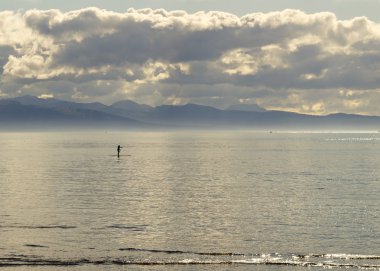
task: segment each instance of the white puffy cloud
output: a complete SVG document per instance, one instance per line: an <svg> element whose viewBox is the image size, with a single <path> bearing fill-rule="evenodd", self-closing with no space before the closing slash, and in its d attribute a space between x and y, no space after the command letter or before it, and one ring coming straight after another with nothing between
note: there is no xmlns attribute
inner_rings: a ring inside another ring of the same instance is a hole
<svg viewBox="0 0 380 271"><path fill-rule="evenodd" d="M14 96L26 93L89 101L111 102L116 99L129 98L152 104L197 102L222 107L241 101L256 102L269 109L284 109L299 112L321 114L340 111L354 113L380 114L380 110L374 101L379 101L380 69L380 25L363 17L341 21L332 13L307 14L298 10L286 10L278 12L248 14L242 17L222 12L200 12L189 14L183 11L172 11L145 9L137 10L131 9L124 13L113 12L96 8L88 8L64 13L58 10L30 10L23 13L10 11L0 12L0 90L3 95Z"/></svg>

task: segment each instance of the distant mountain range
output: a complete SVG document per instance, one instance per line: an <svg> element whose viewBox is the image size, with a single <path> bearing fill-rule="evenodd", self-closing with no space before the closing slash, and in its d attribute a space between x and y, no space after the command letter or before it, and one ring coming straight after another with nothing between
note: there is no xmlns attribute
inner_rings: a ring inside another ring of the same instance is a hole
<svg viewBox="0 0 380 271"><path fill-rule="evenodd" d="M0 130L60 129L66 129L70 128L77 129L149 129L153 128L162 129L178 128L201 129L227 129L234 128L266 130L380 130L380 117L337 113L323 116L318 116L279 111L268 111L256 105L236 105L223 110L207 106L193 104L179 105L163 105L155 107L136 103L128 100L117 102L109 106L99 103L81 103L71 102L54 99L42 99L32 96L23 96L15 98L0 100Z"/></svg>

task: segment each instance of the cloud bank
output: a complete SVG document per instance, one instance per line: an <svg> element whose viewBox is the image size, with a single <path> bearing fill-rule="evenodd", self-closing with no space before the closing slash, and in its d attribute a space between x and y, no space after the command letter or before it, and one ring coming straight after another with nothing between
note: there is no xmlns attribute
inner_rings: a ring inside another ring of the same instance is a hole
<svg viewBox="0 0 380 271"><path fill-rule="evenodd" d="M341 21L332 13L307 14L298 10L286 10L279 12L249 14L242 17L222 12L201 12L190 14L183 11L172 11L145 9L139 10L131 9L124 14L93 8L88 8L64 13L58 10L30 10L22 13L9 11L0 12L0 96L9 97L27 94L38 95L52 95L58 98L80 101L95 101L110 102L121 99L129 99L153 105L164 104L180 104L190 102L222 107L238 103L256 103L269 109L277 109L316 114L325 114L335 112L359 113L380 115L380 25L363 17Z"/></svg>

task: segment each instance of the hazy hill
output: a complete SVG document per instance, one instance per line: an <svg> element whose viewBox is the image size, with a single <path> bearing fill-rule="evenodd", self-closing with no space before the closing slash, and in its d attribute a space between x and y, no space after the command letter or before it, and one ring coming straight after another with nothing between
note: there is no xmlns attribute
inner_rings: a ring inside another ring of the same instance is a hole
<svg viewBox="0 0 380 271"><path fill-rule="evenodd" d="M366 116L347 114L333 114L325 116L316 116L279 111L270 111L260 110L256 108L259 112L233 106L231 109L222 110L207 106L193 104L179 105L164 105L153 107L126 100L117 102L109 106L99 103L80 103L51 99L41 99L31 96L24 96L11 99L0 100L0 129L32 129L47 128L62 129L66 127L81 128L116 128L120 129L156 127L167 128L204 128L208 129L219 128L227 129L240 128L263 130L380 130L380 116Z"/></svg>
<svg viewBox="0 0 380 271"><path fill-rule="evenodd" d="M229 106L226 110L244 111L251 112L264 112L267 110L261 107L256 104L236 104L238 105L233 105Z"/></svg>
<svg viewBox="0 0 380 271"><path fill-rule="evenodd" d="M121 100L123 101L119 101L112 104L111 107L117 109L127 112L148 112L154 109L153 108L153 107L147 105L139 104L135 102L128 100Z"/></svg>
<svg viewBox="0 0 380 271"><path fill-rule="evenodd" d="M27 128L28 129L63 129L67 127L80 128L85 128L108 127L112 128L123 127L142 127L143 123L127 117L123 117L107 113L102 110L108 107L99 103L85 104L75 103L51 99L40 99L30 96L24 96L13 99L0 100L0 129L14 128L19 129Z"/></svg>

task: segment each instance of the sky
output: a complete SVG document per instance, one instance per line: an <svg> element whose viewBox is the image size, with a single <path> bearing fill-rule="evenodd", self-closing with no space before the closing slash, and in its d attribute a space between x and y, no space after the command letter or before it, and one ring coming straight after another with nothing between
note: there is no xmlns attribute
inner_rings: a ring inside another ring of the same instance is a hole
<svg viewBox="0 0 380 271"><path fill-rule="evenodd" d="M108 104L120 100L127 99L151 105L195 103L223 108L236 104L256 104L270 110L283 110L302 113L322 115L337 112L380 115L380 12L380 0L336 0L304 1L284 0L280 1L238 0L149 0L67 1L13 0L0 2L0 98L9 98L27 94L46 98L51 97L80 102L102 102Z"/></svg>

